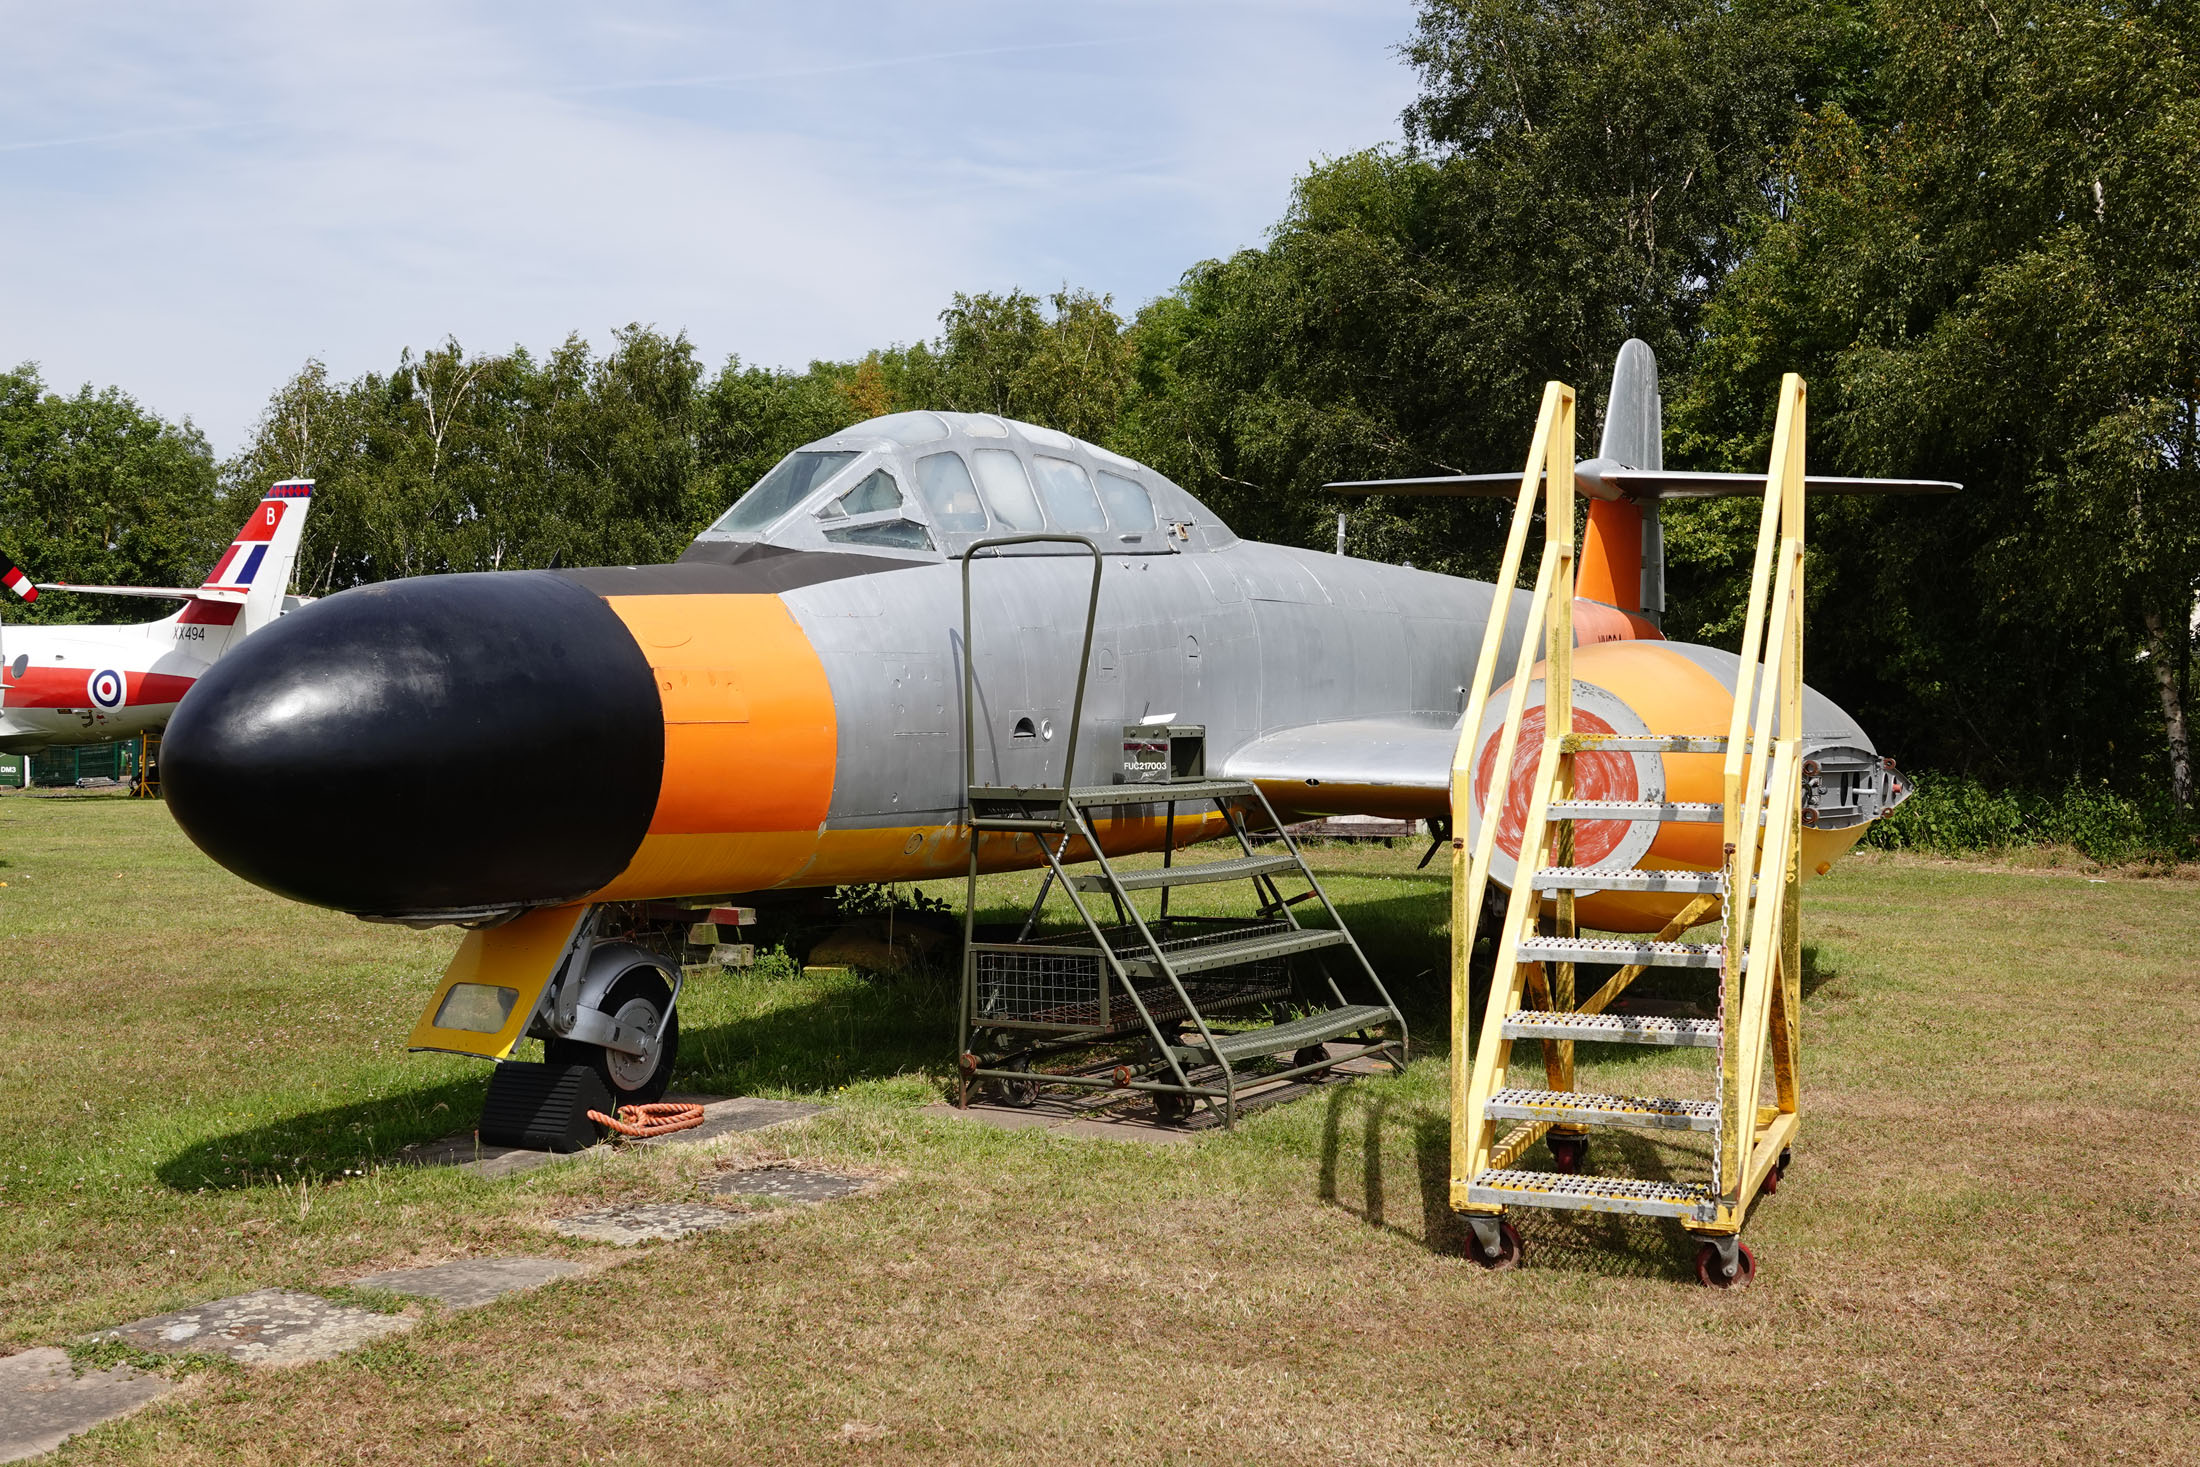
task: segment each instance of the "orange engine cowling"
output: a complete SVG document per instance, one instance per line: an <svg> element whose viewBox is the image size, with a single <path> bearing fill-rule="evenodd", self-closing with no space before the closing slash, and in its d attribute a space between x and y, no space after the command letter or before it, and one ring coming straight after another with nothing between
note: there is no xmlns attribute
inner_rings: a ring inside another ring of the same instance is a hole
<svg viewBox="0 0 2200 1467"><path fill-rule="evenodd" d="M1671 642L1617 641L1579 647L1574 652L1574 729L1577 733L1718 737L1727 735L1739 657L1717 649ZM1804 702L1805 827L1801 851L1804 881L1823 873L1855 844L1870 823L1907 797L1906 784L1876 752L1860 725L1830 700L1806 688ZM1595 752L1574 759L1577 798L1718 804L1723 798L1723 754ZM1575 866L1708 871L1721 865L1723 826L1718 823L1617 819L1576 822ZM1491 879L1510 889L1544 731L1542 667L1533 669L1524 721L1498 829ZM1579 897L1575 913L1582 926L1617 932L1655 932L1689 900L1678 894L1604 891ZM1470 846L1478 838L1496 762L1509 686L1494 693L1476 739Z"/></svg>

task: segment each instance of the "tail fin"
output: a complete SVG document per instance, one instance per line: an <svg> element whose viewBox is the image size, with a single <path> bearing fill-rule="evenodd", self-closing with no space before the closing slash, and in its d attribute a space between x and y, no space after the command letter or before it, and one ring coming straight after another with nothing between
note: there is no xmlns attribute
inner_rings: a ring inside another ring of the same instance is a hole
<svg viewBox="0 0 2200 1467"><path fill-rule="evenodd" d="M1620 348L1607 401L1598 457L1628 468L1662 471L1662 399L1660 395L1657 364L1652 349L1641 340L1630 338Z"/></svg>
<svg viewBox="0 0 2200 1467"><path fill-rule="evenodd" d="M291 480L273 484L200 589L205 602L241 603L241 634L248 634L279 617L299 550L313 486L312 480Z"/></svg>
<svg viewBox="0 0 2200 1467"><path fill-rule="evenodd" d="M1655 499L1639 502L1600 492L1601 483L1582 483L1589 497L1588 522L1578 576L1581 596L1630 612L1638 612L1655 626L1661 620L1664 603L1662 528ZM1595 460L1577 467L1577 480L1600 480L1604 473L1619 469L1662 471L1662 407L1655 354L1645 342L1630 338L1620 347L1606 404L1600 449Z"/></svg>

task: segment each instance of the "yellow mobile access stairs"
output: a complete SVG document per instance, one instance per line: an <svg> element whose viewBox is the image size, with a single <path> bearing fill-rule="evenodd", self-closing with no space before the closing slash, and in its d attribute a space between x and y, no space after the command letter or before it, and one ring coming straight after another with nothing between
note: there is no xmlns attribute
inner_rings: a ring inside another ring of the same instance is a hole
<svg viewBox="0 0 2200 1467"><path fill-rule="evenodd" d="M1510 615L1502 596L1485 636L1452 774L1452 830L1476 832L1472 851L1454 838L1451 1203L1471 1228L1470 1250L1485 1267L1510 1268L1523 1256L1520 1235L1503 1213L1514 1206L1675 1217L1698 1240L1697 1277L1720 1288L1748 1281L1756 1263L1738 1237L1753 1198L1776 1187L1798 1124L1802 667L1805 406L1803 381L1790 373L1782 384L1731 716L1726 738L1590 735L1573 732L1574 391L1548 383L1497 585L1515 585L1540 483L1546 488L1546 545L1527 613L1484 810L1503 811L1541 634L1547 709L1513 883L1496 936L1496 965L1476 1046L1469 1050L1469 966L1494 857L1498 820L1469 824L1474 752ZM1574 799L1575 756L1596 752L1723 753L1723 805ZM1721 821L1724 869L1706 872L1574 866L1575 820ZM1575 1086L1574 1044L1581 1041L1700 1048L1716 1057L1713 1100L1584 1093ZM1581 1174L1589 1127L1702 1132L1710 1137L1708 1179L1681 1181ZM1650 939L1583 937L1574 921L1577 893L1615 890L1674 893L1687 898L1666 927ZM1716 982L1715 1018L1664 1018L1611 1014L1608 1006L1651 966L1698 971ZM1516 1041L1541 1041L1543 1088L1516 1086L1509 1071ZM1576 964L1623 964L1588 998L1576 1000ZM1545 1137L1557 1171L1521 1168L1526 1152ZM1712 919L1720 923L1717 942L1678 940ZM1770 1056L1776 1103L1761 1105L1762 1069Z"/></svg>

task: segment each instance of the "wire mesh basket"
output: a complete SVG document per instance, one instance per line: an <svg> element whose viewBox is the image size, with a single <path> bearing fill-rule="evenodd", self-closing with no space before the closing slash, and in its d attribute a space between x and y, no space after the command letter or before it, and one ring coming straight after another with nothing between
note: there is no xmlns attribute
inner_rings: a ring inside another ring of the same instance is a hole
<svg viewBox="0 0 2200 1467"><path fill-rule="evenodd" d="M1139 1005L1131 1001L1086 933L1024 943L972 945L974 1022L987 1027L1102 1034L1140 1027ZM1291 997L1290 976L1286 959L1269 958L1228 968L1207 970L1181 981L1186 995L1201 1013L1221 1012ZM1283 921L1219 923L1178 919L1150 925L1165 956L1186 952L1203 945L1288 931L1291 925ZM1158 1024L1189 1017L1184 1001L1164 976L1136 980L1137 997ZM1119 956L1144 956L1148 949L1134 926L1104 929L1102 934Z"/></svg>

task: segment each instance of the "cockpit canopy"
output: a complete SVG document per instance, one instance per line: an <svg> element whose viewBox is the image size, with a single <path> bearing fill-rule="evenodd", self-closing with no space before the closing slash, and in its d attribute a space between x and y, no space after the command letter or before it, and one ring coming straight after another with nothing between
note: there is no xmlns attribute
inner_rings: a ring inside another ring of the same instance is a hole
<svg viewBox="0 0 2200 1467"><path fill-rule="evenodd" d="M872 419L795 450L764 476L694 542L761 542L793 549L850 549L916 559L957 557L980 538L1045 531L1085 536L1111 554L1162 554L1219 547L1236 539L1213 513L1170 480L1142 464L1051 429L985 414L912 411Z"/></svg>

